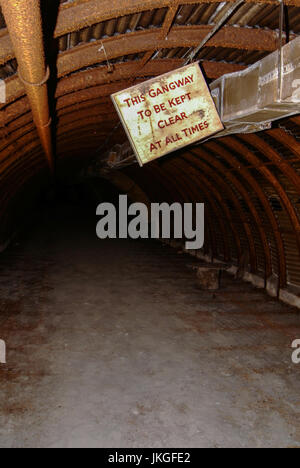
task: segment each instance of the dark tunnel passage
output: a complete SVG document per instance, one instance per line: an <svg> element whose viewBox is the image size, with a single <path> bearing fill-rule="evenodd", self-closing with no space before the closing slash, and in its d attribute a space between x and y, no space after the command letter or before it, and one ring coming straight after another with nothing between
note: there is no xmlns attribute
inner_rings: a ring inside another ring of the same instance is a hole
<svg viewBox="0 0 300 468"><path fill-rule="evenodd" d="M280 71L285 78L293 70L293 102L286 101L274 103L250 116L250 94L253 87L244 83L221 103L220 110L240 100L235 122L224 123L224 132L139 167L110 96L185 66L188 56L202 44L195 58L211 91L223 78L254 69L255 64L277 52L278 67L259 79L260 86L278 77L283 48L300 38L300 1L252 0L241 2L209 0L55 0L0 0L0 447L187 447L300 447L299 401L300 291L300 116L294 104L299 102L299 42L292 62ZM185 235L178 239L173 228L168 239L98 239L96 208L103 202L117 206L121 196L128 196L128 203L151 204L204 204L204 247L187 250ZM263 121L267 112L276 117ZM248 104L248 115L239 116Z"/></svg>
<svg viewBox="0 0 300 468"><path fill-rule="evenodd" d="M264 292L224 273L221 291L202 291L197 288L195 274L186 267L192 260L187 254L153 240L98 240L95 235L95 192L77 183L43 196L43 208L38 206L30 228L17 237L1 258L0 288L1 304L0 324L1 336L9 345L7 366L0 368L1 385L0 440L1 447L62 447L199 446L229 447L298 445L299 441L298 408L298 372L293 372L290 344L300 333L299 312L266 296ZM106 200L116 198L118 193L108 184L103 184L102 193Z"/></svg>

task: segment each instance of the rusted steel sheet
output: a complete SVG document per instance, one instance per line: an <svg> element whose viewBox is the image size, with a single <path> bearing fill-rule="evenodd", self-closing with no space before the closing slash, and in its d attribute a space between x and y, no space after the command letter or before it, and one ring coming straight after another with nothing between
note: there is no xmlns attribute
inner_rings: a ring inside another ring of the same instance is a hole
<svg viewBox="0 0 300 468"><path fill-rule="evenodd" d="M223 126L216 111L215 106L206 83L198 65L194 64L153 79L124 91L114 94L112 98L132 145L139 162L142 165L176 150L223 130Z"/></svg>
<svg viewBox="0 0 300 468"><path fill-rule="evenodd" d="M288 161L281 157L277 151L273 149L270 145L257 135L241 135L241 139L245 141L257 149L263 154L269 158L286 176L294 187L300 196L300 176L298 172L290 165Z"/></svg>
<svg viewBox="0 0 300 468"><path fill-rule="evenodd" d="M171 177L168 171L161 170L161 163L154 162L153 164L146 166L142 169L136 169L136 166L132 166L124 169L134 180L138 180L139 185L151 196L151 201L161 201L163 200L171 203L177 200L180 195L180 202L189 202L197 200L206 201L206 205L207 209L206 214L206 225L210 233L209 241L211 242L213 253L217 253L216 247L215 232L212 227L212 222L210 213L213 213L214 218L218 218L209 202L203 194L202 190L190 183L185 184L180 176L180 183L177 183L177 176ZM155 192L152 190L155 186Z"/></svg>
<svg viewBox="0 0 300 468"><path fill-rule="evenodd" d="M28 98L30 102L34 121L37 127L38 131L50 168L53 168L53 157L50 122L47 86L46 82L47 72L44 52L42 26L42 21L40 7L40 2L37 0L1 0L2 9L17 58L19 69L19 76L25 87Z"/></svg>
<svg viewBox="0 0 300 468"><path fill-rule="evenodd" d="M227 185L219 178L218 174L214 174L213 182L208 175L210 170L206 171L207 167L200 160L193 164L195 158L188 151L179 158L181 165L183 160L186 165L181 167L189 180L190 176L197 188L206 187L208 192L204 192L208 195L209 193L213 195L221 209L219 215L220 217L225 218L227 226L231 229L237 248L239 254L241 254L241 247L240 240L236 225L234 223L230 210L229 210L224 198L223 193L226 193L228 197L232 200L234 204L238 204L232 192L231 188ZM231 259L230 248L230 244L226 229L227 243L226 252L223 254L227 261ZM244 224L241 217L241 227ZM241 214L240 209L239 212Z"/></svg>
<svg viewBox="0 0 300 468"><path fill-rule="evenodd" d="M102 122L106 122L115 118L116 118L114 107L110 101L106 103L101 102L95 104L93 100L94 106L89 102L87 106L85 106L85 101L82 105L78 104L65 108L63 108L57 112L58 122L58 128L66 122L73 122L82 120L90 116L97 116L99 121L99 125L102 125ZM28 112L19 118L14 120L10 125L6 127L6 133L0 142L0 151L3 151L8 145L12 143L16 144L19 138L31 131L34 127L32 120L32 114Z"/></svg>
<svg viewBox="0 0 300 468"><path fill-rule="evenodd" d="M290 135L283 130L281 129L273 129L266 132L269 134L276 140L287 148L300 160L300 143L294 136Z"/></svg>
<svg viewBox="0 0 300 468"><path fill-rule="evenodd" d="M163 24L160 31L160 39L166 39L169 33L174 21L175 21L179 6L179 1L177 0L173 0L170 7L169 8L167 13ZM141 67L143 68L148 62L152 57L155 52L155 47L153 50L146 53L141 61Z"/></svg>
<svg viewBox="0 0 300 468"><path fill-rule="evenodd" d="M154 44L156 48L195 47L202 41L213 28L209 25L191 26L174 26L167 37L163 35L161 28L128 33L101 40L108 48L112 46L111 54L116 53L120 47L123 51L118 56L135 54L141 51L152 51ZM274 51L278 45L278 36L275 31L260 29L227 26L220 30L207 44L208 47L221 47L255 51L259 50L266 51ZM9 38L5 35L0 40L0 64L5 63L14 56L12 44L10 48ZM94 42L80 46L74 47L63 54L71 54L73 50L79 47L90 46L96 45ZM130 48L129 44L132 39L135 39ZM117 56L112 54L110 58L114 58ZM97 50L99 59L101 55ZM134 46L135 41L139 42ZM101 44L100 40L99 44L98 50ZM3 46L1 45L3 40Z"/></svg>
<svg viewBox="0 0 300 468"><path fill-rule="evenodd" d="M244 164L234 156L234 152L227 151L222 145L222 147L216 142L209 142L205 143L204 147L208 147L214 154L216 154L222 158L239 173L242 177L241 181L246 180L260 201L267 215L272 227L272 231L276 241L277 253L279 261L279 274L281 287L284 287L287 283L287 278L286 263L284 247L282 236L280 232L280 227L276 218L272 210L268 199L262 187L258 183ZM229 147L235 151L239 152L232 143L228 142L231 146Z"/></svg>
<svg viewBox="0 0 300 468"><path fill-rule="evenodd" d="M73 131L77 137L82 138L82 143L83 149L85 144L89 129L89 125L93 125L93 132L90 133L89 140L91 140L91 136L96 137L94 136L101 135L105 140L105 135L112 129L116 121L112 118L108 121L104 122L99 120L99 116L86 116L86 126L82 127L82 119L77 120L77 116L75 116L75 122L72 121L72 117L69 121L64 122L59 126L58 133L59 136L69 132L69 131ZM28 123L27 132L22 135L23 128L21 129L17 139L13 140L9 139L1 152L1 159L0 172L13 164L14 160L21 154L25 157L24 149L28 142L36 138L36 128ZM38 145L41 143L37 139L36 144Z"/></svg>
<svg viewBox="0 0 300 468"><path fill-rule="evenodd" d="M202 146L191 150L190 153L196 155L196 159L194 156L194 164L200 168L202 173L209 173L213 180L215 174L218 185L223 186L224 194L232 186L235 188L236 192L240 194L248 205L254 220L247 220L239 199L231 189L229 198L231 198L235 206L245 230L245 234L248 239L253 262L252 265L257 265L255 246L253 240L253 236L249 225L254 221L260 235L260 241L264 247L266 278L270 276L272 272L271 253L267 238L258 213L247 191L237 177L231 172L227 170L225 165L215 157L211 156L206 149L206 145L200 145ZM240 255L242 255L241 247L237 243ZM225 179L229 179L229 182Z"/></svg>
<svg viewBox="0 0 300 468"><path fill-rule="evenodd" d="M104 111L102 115L101 107L96 107L91 109L89 107L85 112L81 111L75 111L66 115L60 116L58 119L58 130L67 124L74 124L81 121L81 124L83 119L94 118L99 125L99 129L104 129L108 126L108 127L112 126L106 123L115 120L115 115L113 111L105 112Z"/></svg>
<svg viewBox="0 0 300 468"><path fill-rule="evenodd" d="M260 161L254 153L249 150L246 146L231 137L225 137L224 141L235 148L235 150L241 153L247 159L253 164L257 166L257 170L270 182L276 191L284 206L289 216L297 241L299 252L300 250L300 224L297 212L291 201L288 196L287 193L280 182L267 167L260 164Z"/></svg>
<svg viewBox="0 0 300 468"><path fill-rule="evenodd" d="M147 64L142 68L139 61L128 62L114 65L114 69L112 73L108 73L107 66L102 66L96 69L88 70L60 79L58 83L56 97L73 92L79 89L83 89L109 82L119 81L136 76L137 78L141 77L156 76L156 75L166 73L183 65L183 60L179 59L165 59L163 60L153 60ZM245 69L245 66L221 62L202 61L201 64L208 78L214 79L219 77L226 73L230 73ZM17 76L6 80L6 90L7 96L6 105L23 96L25 92L24 86ZM14 114L7 108L5 112L5 118L10 121ZM4 106L3 103L0 108Z"/></svg>
<svg viewBox="0 0 300 468"><path fill-rule="evenodd" d="M57 100L57 109L61 109L61 108L75 104L79 102L89 101L95 99L107 97L111 94L119 91L126 88L130 82L126 81L124 82L119 82L103 85L92 87L93 88L82 89L74 93L70 93L60 97ZM141 83L141 80L137 81Z"/></svg>
<svg viewBox="0 0 300 468"><path fill-rule="evenodd" d="M214 170L219 172L224 178L229 180L229 182L235 189L236 193L240 193L240 194L245 201L249 207L250 212L253 216L254 222L257 227L260 237L264 252L265 260L265 273L266 279L270 277L272 273L272 263L270 246L263 226L258 212L248 192L245 188L242 182L235 175L232 171L227 169L225 165L218 159L213 156L207 151L207 147L210 143L206 143L206 144L192 150L197 154L201 154L201 158L208 162L214 169ZM222 157L223 159L223 152Z"/></svg>
<svg viewBox="0 0 300 468"><path fill-rule="evenodd" d="M268 234L271 238L273 255L275 244L279 261L280 286L286 286L287 279L299 277L296 264L290 258L297 260L295 239L299 239L299 224L292 224L294 232L292 237L289 219L285 221L277 220L271 208L265 188L251 176L248 166L262 170L262 159L250 160L249 153L255 154L257 149L269 158L270 163L266 163L265 171L269 164L276 164L276 171L262 172L266 179L266 184L271 184L274 190L285 199L284 214L298 214L290 195L299 192L299 177L296 169L267 143L250 136L244 140L253 147L253 152L246 153L244 145L238 146L242 139L232 139L232 152L226 152L226 147L230 147L228 140L220 144L213 142L207 143L200 149L194 149L202 157L197 163L198 170L194 172L196 163L191 163L186 154L180 156L187 164L171 162L162 168L155 164L147 172L147 176L163 187L161 191L162 197L167 191L172 192L172 196L182 200L193 200L204 197L214 217L222 217L223 226L215 226L209 218L209 227L214 255L220 254L229 257L232 253L232 243L229 236L234 237L237 248L239 239L234 230L238 233L244 230L246 236L251 237L250 227L244 218L240 206L238 222L219 202L223 192L230 198L226 184L234 188L233 192L238 192L240 196L236 197L235 205L240 204L240 197L245 200L261 235L260 241L266 257L266 277L272 268L270 247L266 243ZM101 66L96 70L89 70L66 77L59 81L56 95L58 99L58 132L59 154L68 158L79 157L82 150L92 151L105 139L116 120L112 117L110 124L102 123L110 119L111 106L107 103L107 96L114 89L119 90L118 85L127 87L132 77L152 76L170 71L181 66L182 60L169 60L151 61L139 72L139 68L144 62L140 60L135 63L113 64L113 73L107 73L107 66ZM0 145L1 163L0 179L2 184L1 201L1 214L3 214L13 193L23 184L33 171L44 167L40 145L35 129L32 124L27 97L10 104L9 103L24 95L24 85L14 77L7 80L8 97L3 121L7 127L2 129L3 138ZM67 75L85 63L90 64L99 63L99 55L93 51L85 62L85 58L77 57L75 50L66 54L69 67L64 67L59 60L59 76ZM299 159L300 155L300 146L296 139L281 129L268 131L272 138L282 144ZM69 21L76 30L76 22L86 21L88 17L70 15L74 8L80 7L93 15L101 14L100 10L93 13L88 7L95 1L69 3L62 6L60 11L70 12ZM261 221L247 190L243 188L243 180L247 187L251 187L260 201L272 228L269 233ZM232 71L233 64L206 62L204 66L207 75L214 78ZM150 2L144 2L137 7L138 2L120 2L112 4L115 11L107 11L113 2L100 1L109 14L114 14L119 9L131 8L133 4L142 11ZM134 50L135 45L122 44L120 35L113 44L112 48L119 48L118 57L124 55L124 50ZM12 49L4 30L0 35L0 44L2 35L5 57ZM216 227L222 230L224 246L214 231ZM148 44L142 51L151 55L153 51L153 44ZM77 46L78 52L85 54L89 49L84 46ZM221 164L222 159L232 166L233 172ZM233 35L226 40L235 43L239 38ZM113 138L122 140L123 136L119 130ZM244 161L235 157L235 153L243 154ZM213 159L212 153L220 155L221 160ZM156 6L161 8L164 2L159 1ZM285 253L288 260L288 276L287 271ZM223 167L224 181L220 179ZM134 34L133 41L140 37ZM130 38L124 35L124 42ZM86 125L81 124L88 117ZM159 29L161 37L164 29ZM121 83L108 83L119 80ZM210 148L210 155L205 149ZM60 13L57 25L60 24ZM176 39L172 44L176 47ZM100 61L105 62L102 55ZM218 175L213 177L215 171Z"/></svg>
<svg viewBox="0 0 300 468"><path fill-rule="evenodd" d="M172 160L165 160L164 164L166 168L172 167L168 171L170 179L176 178L176 186L181 185L185 182L185 189L192 179L194 185L196 186L200 194L202 193L209 202L210 208L215 217L215 221L218 220L219 229L222 234L223 252L224 257L227 262L230 258L230 252L229 233L226 224L228 220L222 206L223 200L220 205L218 202L219 194L218 189L203 178L201 182L205 182L200 184L199 178L199 174L191 167L191 173L187 174L185 171L184 161L179 158ZM200 198L190 198L193 200Z"/></svg>
<svg viewBox="0 0 300 468"><path fill-rule="evenodd" d="M10 132L7 137L1 139L0 145L0 149L1 155L2 157L2 152L11 144L13 144L15 148L16 147L17 147L18 140L23 136L29 133L36 128L33 123L29 115L27 122L22 122L21 126L15 129L10 129L9 128Z"/></svg>
<svg viewBox="0 0 300 468"><path fill-rule="evenodd" d="M55 30L55 37L96 24L100 22L132 14L154 9L168 7L170 6L172 0L129 0L122 1L116 0L93 0L73 5L72 3L66 5L62 4L59 11L58 20ZM180 3L192 3L194 2L184 0Z"/></svg>
<svg viewBox="0 0 300 468"><path fill-rule="evenodd" d="M99 117L95 116L86 117L86 129L89 125L91 129L93 128L95 132L92 136L97 136L97 134L105 134L105 132L109 132L114 126L114 121L106 122L108 123L103 122L99 122ZM82 127L82 123L79 119L75 122L68 122L65 124L60 126L57 133L58 136L62 136L69 131L73 131L80 137L81 133L80 132L80 128ZM85 127L82 131L86 131Z"/></svg>
<svg viewBox="0 0 300 468"><path fill-rule="evenodd" d="M241 71L245 69L246 67L242 65L230 63L213 61L201 61L201 65L203 68L207 77L211 79L214 79L228 73L232 73L236 71Z"/></svg>
<svg viewBox="0 0 300 468"><path fill-rule="evenodd" d="M111 93L116 92L127 87L129 83L128 81L124 82L119 82L97 86L85 89L80 89L79 91L72 93L68 93L57 98L57 110L75 104L86 101L90 101L101 98L109 97ZM5 112L5 123L8 123L15 119L20 115L27 113L30 109L28 101L24 98L8 106Z"/></svg>
<svg viewBox="0 0 300 468"><path fill-rule="evenodd" d="M61 4L55 31L55 38L64 34L87 27L102 21L106 21L110 19L153 9L158 8L170 7L172 4L172 0L125 0L121 1L117 0L92 0L79 3L73 3ZM180 0L179 5L207 4L220 3L220 0L203 0L199 1L193 0ZM245 3L273 4L277 6L278 4L276 0L245 0ZM285 0L285 5L296 6L300 6L300 0Z"/></svg>
<svg viewBox="0 0 300 468"><path fill-rule="evenodd" d="M195 176L194 183L196 184L198 178L200 185L205 184L209 182L209 189L212 193L217 189L217 199L222 208L222 213L226 214L227 220L232 232L236 244L238 260L239 260L242 254L241 243L238 230L224 197L224 194L232 201L234 206L236 207L239 218L241 228L244 232L246 238L249 237L249 246L252 242L245 227L247 223L239 201L234 194L230 186L224 182L223 178L205 162L202 160L203 154L201 153L196 153L192 151L188 151L180 157L193 168L193 171L198 170L199 174ZM254 254L252 266L256 270L256 258ZM202 158L198 158L200 154Z"/></svg>
<svg viewBox="0 0 300 468"><path fill-rule="evenodd" d="M223 155L223 152L222 153Z"/></svg>
<svg viewBox="0 0 300 468"><path fill-rule="evenodd" d="M206 210L206 229L208 227L212 234L211 238L212 246L214 253L218 253L214 247L216 245L212 223L212 217L217 220L220 213L214 210L217 208L211 204L213 200L208 193L208 199L206 189L203 190L202 186L192 185L186 175L182 176L182 170L180 174L178 170L174 168L170 171L161 168L161 164L154 164L147 167L146 173L151 181L157 181L157 175L159 172L159 178L156 187L161 187L165 189L166 183L166 177L168 180L167 188L171 194L171 189L176 194L171 198L170 202L177 200L176 195L179 192L181 197L181 202L195 202L195 200L205 202ZM225 244L225 236L223 244L225 254L227 246ZM140 170L137 176L138 180L141 180ZM219 221L218 223L219 230L221 229ZM153 185L151 183L150 190L151 191ZM164 196L160 199L164 201ZM150 175L147 174L150 169Z"/></svg>
<svg viewBox="0 0 300 468"><path fill-rule="evenodd" d="M209 26L177 26L172 28L167 39L160 39L160 29L140 31L105 39L78 46L60 54L58 62L58 75L63 76L69 73L94 64L104 62L108 59L113 59L123 56L130 55L153 50L153 43L158 49L184 47L195 47L207 34L211 27ZM278 40L276 32L261 30L257 35L257 30L249 28L244 28L226 27L218 33L209 41L207 45L213 47L231 47L246 50L263 50L273 51L277 48ZM263 37L259 36L262 31Z"/></svg>
<svg viewBox="0 0 300 468"><path fill-rule="evenodd" d="M3 178L9 173L14 174L16 165L20 161L25 164L29 162L30 158L34 157L35 152L37 148L41 148L40 142L37 135L33 133L32 135L26 135L23 139L24 145L20 147L18 152L14 152L9 155L1 165L1 182Z"/></svg>

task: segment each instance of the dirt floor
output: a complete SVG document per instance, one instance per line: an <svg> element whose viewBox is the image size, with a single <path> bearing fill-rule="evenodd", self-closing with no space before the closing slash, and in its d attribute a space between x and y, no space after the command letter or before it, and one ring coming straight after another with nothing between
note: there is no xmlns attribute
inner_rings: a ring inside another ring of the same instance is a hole
<svg viewBox="0 0 300 468"><path fill-rule="evenodd" d="M225 276L222 290L216 294L200 291L195 286L195 274L185 266L191 259L155 242L113 241L99 241L95 234L96 220L62 209L41 221L38 228L1 255L0 290L1 303L0 320L0 336L7 344L7 365L0 365L0 447L295 447L300 447L300 366L291 362L291 342L300 337L300 316L297 310L279 303L253 287Z"/></svg>

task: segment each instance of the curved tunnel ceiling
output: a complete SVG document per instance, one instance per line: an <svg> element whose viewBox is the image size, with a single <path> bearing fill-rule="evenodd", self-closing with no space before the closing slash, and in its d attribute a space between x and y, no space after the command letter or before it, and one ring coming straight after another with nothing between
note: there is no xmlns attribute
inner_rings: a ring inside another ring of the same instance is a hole
<svg viewBox="0 0 300 468"><path fill-rule="evenodd" d="M126 138L110 98L111 94L144 80L180 67L188 50L197 46L230 7L230 2L175 0L77 0L58 3L52 0L43 3L43 14L45 18L45 41L51 73L49 84L49 94L58 169L62 163L71 171L74 166L85 165L94 157L96 149L103 148L103 153L117 143L123 143ZM206 203L207 227L205 253L219 259L238 264L249 255L249 270L267 280L273 275L281 288L300 285L300 115L279 122L272 130L250 135L229 136L187 149L141 168L132 166L122 170L127 181L131 180L150 201L201 201ZM7 100L0 108L0 176L1 180L0 205L1 226L5 226L24 192L40 183L46 183L48 175L47 162L39 139L23 84L18 75L14 49L2 15L0 22L0 78L6 81ZM278 48L279 2L271 1L247 1L232 15L227 23L206 45L197 56L209 81L228 73L246 68ZM300 1L290 0L285 2L290 39L300 34Z"/></svg>

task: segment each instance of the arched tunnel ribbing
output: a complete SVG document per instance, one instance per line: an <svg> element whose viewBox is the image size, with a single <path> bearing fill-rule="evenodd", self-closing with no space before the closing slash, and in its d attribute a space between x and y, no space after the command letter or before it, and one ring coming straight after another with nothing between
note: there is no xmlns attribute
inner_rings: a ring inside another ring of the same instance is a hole
<svg viewBox="0 0 300 468"><path fill-rule="evenodd" d="M257 134L231 136L207 142L184 150L142 169L134 166L120 170L151 201L205 202L207 223L205 252L215 258L238 265L245 252L249 253L249 272L262 277L265 283L272 277L277 279L279 289L289 285L300 288L300 116L281 121L272 129ZM85 168L101 146L104 151L127 140L121 127L116 128L118 118L110 99L110 94L183 65L184 59L179 52L197 46L200 36L212 26L205 23L205 7L195 23L181 23L176 11L181 8L192 17L194 5L203 2L173 1L124 2L116 8L115 2L102 2L92 1L62 4L58 10L55 38L59 51L57 58L57 76L52 78L56 108L53 118L56 125L57 159L58 173L61 166L66 165L71 173L78 164ZM3 29L0 39L0 62L6 83L7 101L0 106L1 137L0 148L0 204L1 242L5 242L16 211L21 209L23 194L28 188L48 183L45 159L23 84L14 72L5 78L5 71L15 56L7 30ZM228 72L242 69L277 48L276 8L269 18L269 24L249 14L239 18L237 27L234 17L226 28L215 36L207 46L202 63L207 80L212 80ZM107 58L112 65L112 71L107 67L106 58L99 49L102 42L105 46ZM151 59L153 53L153 43L161 54ZM290 8L299 13L296 2L289 2ZM140 25L138 30L133 27L134 18ZM49 66L54 68L53 58L49 57ZM75 13L81 10L85 20ZM207 2L217 9L218 3ZM295 26L293 35L300 32ZM101 152L96 156L101 160Z"/></svg>

